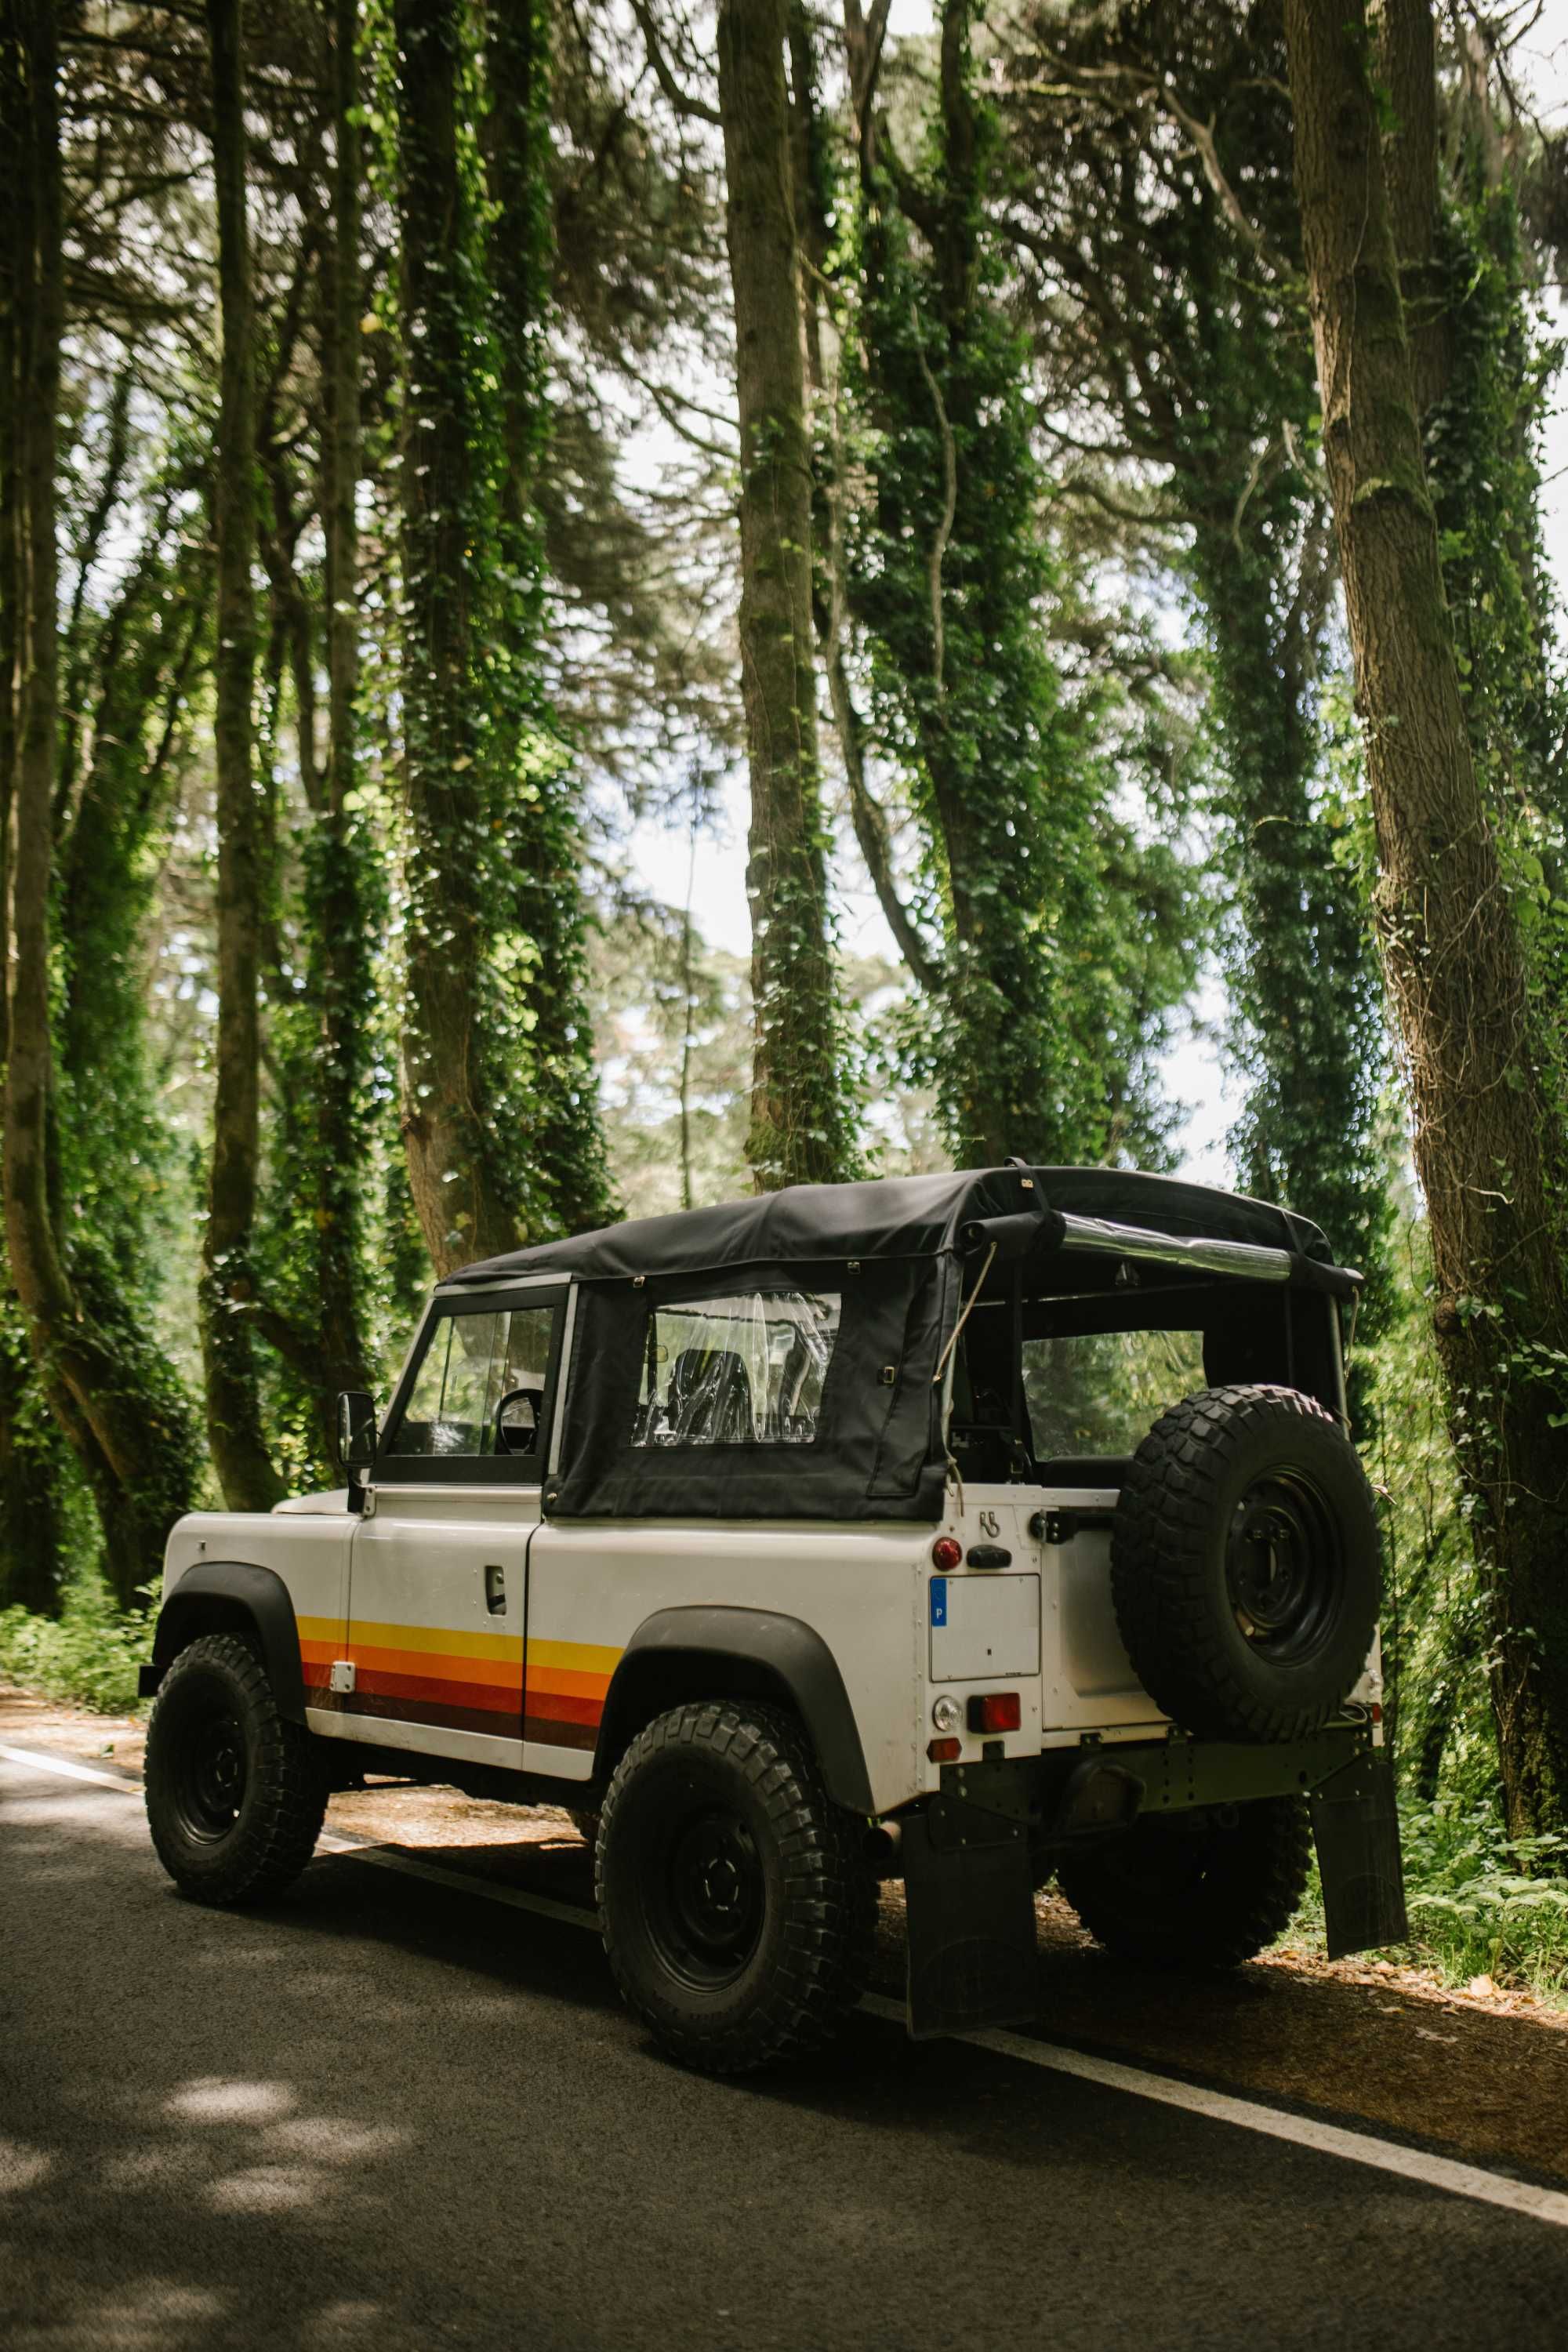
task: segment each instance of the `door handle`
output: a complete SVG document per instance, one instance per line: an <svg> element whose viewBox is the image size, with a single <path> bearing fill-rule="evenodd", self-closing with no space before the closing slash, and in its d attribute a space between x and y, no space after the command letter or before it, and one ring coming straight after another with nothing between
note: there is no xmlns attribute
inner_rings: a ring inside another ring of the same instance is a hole
<svg viewBox="0 0 1568 2352"><path fill-rule="evenodd" d="M505 1572L501 1565L486 1565L483 1573L487 1610L492 1614L503 1613L506 1606Z"/></svg>

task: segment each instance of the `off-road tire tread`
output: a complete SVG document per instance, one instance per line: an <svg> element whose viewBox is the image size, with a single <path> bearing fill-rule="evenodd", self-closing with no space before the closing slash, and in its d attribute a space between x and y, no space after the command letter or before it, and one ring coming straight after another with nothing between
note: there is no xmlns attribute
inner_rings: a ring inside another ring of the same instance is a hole
<svg viewBox="0 0 1568 2352"><path fill-rule="evenodd" d="M266 1900L295 1882L313 1855L323 1824L330 1787L315 1739L305 1728L282 1717L258 1652L240 1634L224 1633L201 1636L178 1654L164 1675L149 1727L145 1795L153 1843L164 1867L184 1893L210 1905L226 1906ZM169 1691L207 1662L222 1662L233 1673L256 1719L259 1736L252 1775L269 1800L258 1805L245 1836L219 1867L198 1874L192 1873L163 1830L155 1809L157 1791L156 1746L158 1717Z"/></svg>
<svg viewBox="0 0 1568 2352"><path fill-rule="evenodd" d="M595 1893L606 1955L625 2000L670 2053L695 2069L733 2074L807 2053L828 2042L860 1999L869 1975L875 1936L878 1892L866 1855L866 1823L828 1798L809 1741L799 1721L782 1708L706 1700L681 1705L650 1722L626 1748L605 1791L595 1843ZM661 1753L685 1746L730 1756L760 1794L781 1849L786 1888L785 1958L758 2006L736 2027L718 2034L688 2031L644 2004L617 1943L605 1895L605 1862L617 1803L631 1776Z"/></svg>
<svg viewBox="0 0 1568 2352"><path fill-rule="evenodd" d="M1121 1639L1139 1679L1163 1710L1185 1729L1199 1737L1273 1744L1310 1738L1339 1710L1344 1693L1289 1710L1266 1705L1243 1683L1214 1630L1207 1605L1208 1578L1201 1563L1205 1539L1212 1531L1228 1452L1237 1438L1285 1412L1338 1432L1339 1424L1314 1399L1291 1388L1262 1384L1235 1384L1202 1391L1166 1410L1140 1444L1124 1480L1112 1529L1110 1559L1112 1602Z"/></svg>
<svg viewBox="0 0 1568 2352"><path fill-rule="evenodd" d="M1239 1966L1271 1946L1289 1926L1300 1906L1308 1882L1311 1850L1309 1810L1304 1799L1289 1796L1249 1801L1238 1809L1252 1831L1245 1872L1205 1881L1196 1897L1184 1899L1173 1916L1152 1906L1143 1920L1128 1918L1125 1885L1108 1880L1103 1852L1065 1856L1058 1863L1057 1878L1061 1892L1091 1937L1118 1957L1172 1970L1223 1969Z"/></svg>

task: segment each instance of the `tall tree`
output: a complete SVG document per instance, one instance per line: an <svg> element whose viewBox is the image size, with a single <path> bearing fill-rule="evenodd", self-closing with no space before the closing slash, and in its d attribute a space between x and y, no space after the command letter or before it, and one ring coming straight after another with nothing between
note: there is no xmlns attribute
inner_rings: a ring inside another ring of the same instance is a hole
<svg viewBox="0 0 1568 2352"><path fill-rule="evenodd" d="M189 1501L195 1469L178 1391L138 1323L137 1311L72 1244L62 1194L52 994L55 976L50 922L56 894L55 826L59 781L58 427L64 279L57 11L49 0L7 0L0 24L7 280L11 321L3 424L16 463L15 561L0 578L17 672L11 789L8 990L3 1157L6 1246L43 1391L81 1465L100 1517L109 1579L123 1601L159 1568L167 1525Z"/></svg>
<svg viewBox="0 0 1568 2352"><path fill-rule="evenodd" d="M253 1335L254 1272L251 1262L259 1141L259 992L262 916L268 887L266 807L253 774L253 715L257 627L251 573L257 550L257 451L242 0L207 0L221 348L218 415L213 460L212 507L217 563L215 746L217 846L216 942L218 1003L213 1149L199 1287L208 1442L226 1502L235 1509L266 1509L285 1492L263 1432Z"/></svg>
<svg viewBox="0 0 1568 2352"><path fill-rule="evenodd" d="M1288 0L1287 23L1298 188L1323 415L1323 437L1363 725L1380 871L1374 906L1415 1105L1415 1155L1428 1209L1436 1299L1434 1321L1454 1438L1495 1614L1491 1674L1507 1814L1516 1832L1560 1825L1568 1801L1568 1585L1560 1572L1568 1481L1561 1433L1560 1366L1568 1351L1561 1206L1565 1159L1558 1101L1532 1043L1528 958L1496 828L1471 750L1429 492L1387 190L1365 2L1331 9Z"/></svg>
<svg viewBox="0 0 1568 2352"><path fill-rule="evenodd" d="M405 919L404 1123L413 1200L432 1255L442 1271L596 1213L603 1187L574 980L583 944L574 835L555 789L564 753L542 714L538 688L539 611L531 507L533 457L521 411L533 394L527 290L502 297L509 352L499 350L484 231L486 201L478 153L465 129L479 89L470 14L459 0L395 0L397 168L404 336L402 572L407 908ZM542 1146L552 1118L575 1157L559 1203ZM537 178L543 165L535 131L506 127L507 151ZM503 199L530 215L542 199L533 184ZM500 46L510 74L522 32L514 25ZM543 1071L548 1107L542 1129L535 1085ZM521 437L507 467L508 417ZM510 256L507 267L529 278L535 265ZM531 216L522 229L535 253L541 230ZM546 987L559 988L563 1002L543 1007Z"/></svg>
<svg viewBox="0 0 1568 2352"><path fill-rule="evenodd" d="M1228 1046L1247 1080L1244 1108L1229 1139L1243 1186L1319 1221L1343 1259L1367 1272L1363 1332L1374 1330L1387 1294L1387 1183L1376 1130L1384 1075L1384 1015L1369 916L1346 822L1327 788L1323 695L1335 587L1322 487L1310 454L1317 398L1310 351L1296 327L1297 227L1279 6L1237 9L1229 0L1140 0L1113 11L1075 11L1041 0L1022 16L1005 98L1016 148L1008 209L1038 321L1039 362L1069 459L1066 493L1085 512L1104 517L1134 562L1153 558L1198 604L1206 642L1219 759L1219 846L1229 902L1222 940L1231 1018Z"/></svg>
<svg viewBox="0 0 1568 2352"><path fill-rule="evenodd" d="M531 1013L528 1148L547 1192L551 1224L570 1233L606 1222L612 1207L586 1000L585 919L582 887L583 845L572 774L544 700L536 648L544 632L545 551L539 488L549 457L548 325L551 268L550 108L553 0L491 0L484 26L489 93L489 271L500 385L501 463L498 512L499 557L510 579L512 622L526 654L511 671L511 740L501 760L510 774L508 841L516 880L516 921L532 953L521 982Z"/></svg>
<svg viewBox="0 0 1568 2352"><path fill-rule="evenodd" d="M748 885L752 911L755 1045L749 1156L759 1189L840 1178L853 1171L855 1155L843 1069L844 1039L830 941L817 732L812 602L812 472L805 404L800 273L785 68L786 0L721 0L718 16L719 94L726 166L726 227L735 322L736 380L741 437L741 656L751 788Z"/></svg>
<svg viewBox="0 0 1568 2352"><path fill-rule="evenodd" d="M997 121L978 90L970 0L948 0L941 13L935 120L923 168L902 160L877 100L888 10L846 0L845 22L859 168L858 348L870 509L851 530L850 602L867 634L882 747L907 772L924 840L927 885L943 929L929 1049L950 1148L963 1161L1094 1160L1144 1139L1128 1097L1145 1034L1163 1007L1143 999L1144 968L1125 947L1144 927L1133 846L1106 819L1110 781L1088 715L1069 709L1049 644L1050 610L1066 600L1040 522L1045 484L1033 451L1027 345L1009 310L991 211L1000 181ZM1164 977L1179 993L1186 964L1179 947ZM1092 995L1078 984L1085 970L1097 974Z"/></svg>

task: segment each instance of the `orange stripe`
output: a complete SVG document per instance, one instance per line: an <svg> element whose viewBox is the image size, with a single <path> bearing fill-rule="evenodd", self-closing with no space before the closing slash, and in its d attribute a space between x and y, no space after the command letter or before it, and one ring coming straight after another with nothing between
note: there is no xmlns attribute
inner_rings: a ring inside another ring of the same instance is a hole
<svg viewBox="0 0 1568 2352"><path fill-rule="evenodd" d="M609 1687L611 1676L557 1669L537 1669L530 1664L526 1679L531 1699L535 1694L549 1693L602 1702Z"/></svg>
<svg viewBox="0 0 1568 2352"><path fill-rule="evenodd" d="M431 1682L450 1679L471 1684L483 1684L521 1690L522 1677L521 1658L510 1662L353 1643L349 1651L357 1666L370 1671L413 1675Z"/></svg>

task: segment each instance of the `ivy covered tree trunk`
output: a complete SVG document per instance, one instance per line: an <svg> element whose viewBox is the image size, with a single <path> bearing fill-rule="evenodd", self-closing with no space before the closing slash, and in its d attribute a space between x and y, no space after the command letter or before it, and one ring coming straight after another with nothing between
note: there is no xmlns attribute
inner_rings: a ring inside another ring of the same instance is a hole
<svg viewBox="0 0 1568 2352"><path fill-rule="evenodd" d="M874 111L879 32L847 0L845 15L860 155L861 359L875 502L873 530L858 549L852 598L870 636L881 732L892 755L906 763L944 938L931 1057L944 1134L959 1164L994 1164L1016 1153L1038 1164L1099 1159L1111 1143L1112 1105L1141 1045L1118 989L1106 983L1089 1004L1073 984L1080 963L1109 980L1118 959L1105 924L1092 751L1067 710L1043 633L1041 604L1054 582L1037 526L1041 485L1030 446L1026 346L1005 309L983 212L995 126L976 101L969 0L950 0L942 11L934 160L924 176L895 163Z"/></svg>
<svg viewBox="0 0 1568 2352"><path fill-rule="evenodd" d="M1345 847L1344 827L1322 809L1324 744L1318 708L1332 586L1325 545L1327 517L1291 517L1289 487L1280 482L1238 523L1233 495L1196 514L1192 570L1207 614L1225 779L1226 857L1236 901L1227 973L1247 1088L1245 1108L1228 1138L1241 1189L1317 1221L1342 1259L1367 1275L1358 1323L1363 1338L1375 1336L1388 1302L1387 1239L1392 1210L1376 1126L1385 1061L1383 1006L1364 888ZM1363 1423L1365 1398L1352 1393L1352 1421ZM1296 538L1294 580L1286 553Z"/></svg>
<svg viewBox="0 0 1568 2352"><path fill-rule="evenodd" d="M403 1025L404 1130L414 1207L438 1273L518 1245L546 1223L538 1187L525 1163L529 1067L525 1009L516 1003L516 959L531 952L509 925L515 882L506 853L507 812L494 773L499 740L516 742L507 723L506 682L487 667L486 636L493 591L493 413L487 409L477 358L489 333L474 156L459 135L471 66L462 0L395 0L398 196L405 355L401 479L407 907L405 921L406 997ZM514 648L492 639L493 657L505 665Z"/></svg>
<svg viewBox="0 0 1568 2352"><path fill-rule="evenodd" d="M571 772L539 682L537 654L544 629L543 535L538 505L539 473L548 463L547 330L552 237L549 172L552 0L491 0L484 24L489 104L487 163L492 211L489 258L501 400L501 467L499 500L500 561L508 577L511 639L502 745L498 747L519 934L530 946L515 982L530 1021L527 1144L556 1231L578 1232L608 1221L612 1202L586 996L585 914L581 880L584 851Z"/></svg>
<svg viewBox="0 0 1568 2352"><path fill-rule="evenodd" d="M5 79L5 187L13 371L7 399L16 475L15 567L9 582L17 678L12 785L7 1027L4 1121L4 1189L7 1252L44 1395L84 1469L100 1518L109 1580L123 1603L159 1569L167 1527L189 1501L195 1473L183 1414L145 1336L78 1291L57 1223L58 1192L50 934L55 880L54 811L58 773L58 446L63 278L56 10L49 0L9 0L0 22L0 74Z"/></svg>
<svg viewBox="0 0 1568 2352"><path fill-rule="evenodd" d="M1329 9L1288 0L1287 21L1300 197L1325 438L1381 867L1375 907L1415 1113L1415 1156L1428 1210L1436 1298L1434 1322L1456 1447L1494 1612L1491 1676L1507 1817L1515 1832L1561 1827L1568 1804L1568 1584L1561 1567L1568 1507L1568 1453L1562 1440L1560 1366L1568 1342L1558 1201L1567 1167L1554 1104L1532 1049L1529 969L1493 821L1473 758L1442 580L1385 184L1364 5Z"/></svg>
<svg viewBox="0 0 1568 2352"><path fill-rule="evenodd" d="M801 294L784 58L785 0L721 0L718 19L719 91L726 167L726 226L734 311L741 451L741 654L751 790L748 886L752 912L755 1039L749 1158L759 1190L852 1174L856 1161L842 1063L844 1044L829 932L816 701L811 572L811 458L806 418Z"/></svg>
<svg viewBox="0 0 1568 2352"><path fill-rule="evenodd" d="M319 1048L312 1087L317 1281L320 1288L319 1373L323 1439L331 1440L337 1391L374 1386L360 1304L365 1271L365 1179L370 1143L368 1107L376 927L384 907L378 853L360 795L359 644L357 489L361 468L362 229L362 98L357 56L359 0L334 0L330 44L335 152L328 267L324 274L321 364L324 402L322 484L328 737L323 806L310 847L306 876L307 992L319 1009Z"/></svg>
<svg viewBox="0 0 1568 2352"><path fill-rule="evenodd" d="M217 841L216 942L218 1006L212 1159L202 1257L200 1304L208 1441L225 1500L233 1509L266 1509L284 1493L263 1433L253 1337L255 1276L251 1263L259 1131L259 981L262 912L268 891L267 813L253 775L253 702L257 617L251 575L257 543L257 466L251 280L247 192L242 0L207 0L221 331L219 411L213 463L213 519L217 552L215 740Z"/></svg>

